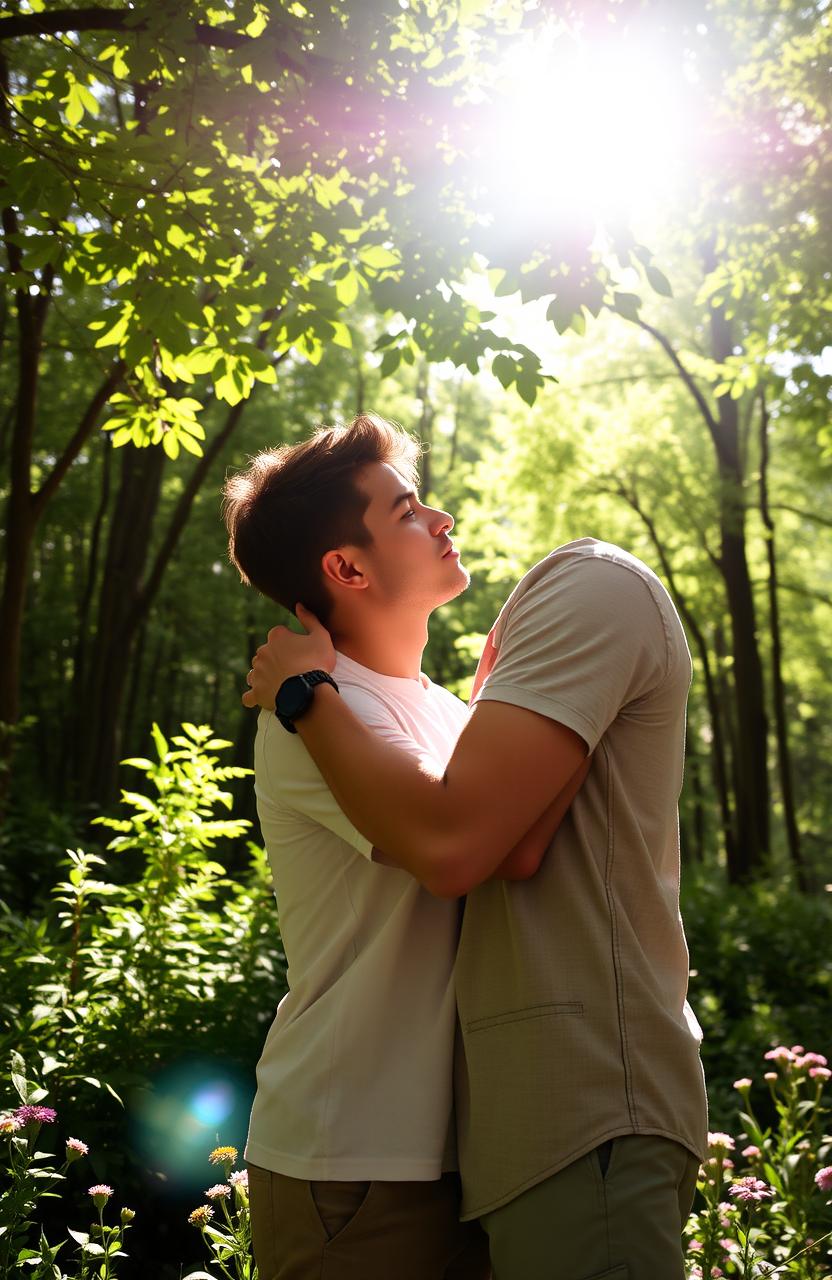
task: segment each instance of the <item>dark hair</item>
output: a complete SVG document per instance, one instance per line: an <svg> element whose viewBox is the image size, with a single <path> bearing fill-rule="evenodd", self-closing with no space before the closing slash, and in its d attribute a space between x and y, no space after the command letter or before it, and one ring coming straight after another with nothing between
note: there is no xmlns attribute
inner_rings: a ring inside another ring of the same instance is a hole
<svg viewBox="0 0 832 1280"><path fill-rule="evenodd" d="M223 515L229 535L229 556L244 581L290 610L300 601L326 623L333 603L324 581L320 560L327 551L346 544L366 546L373 540L362 519L370 498L356 484L360 470L371 463L389 463L410 483L416 484L419 443L402 429L372 414L359 414L349 426L321 427L305 442L265 450L253 457L247 470L227 478L223 490Z"/></svg>

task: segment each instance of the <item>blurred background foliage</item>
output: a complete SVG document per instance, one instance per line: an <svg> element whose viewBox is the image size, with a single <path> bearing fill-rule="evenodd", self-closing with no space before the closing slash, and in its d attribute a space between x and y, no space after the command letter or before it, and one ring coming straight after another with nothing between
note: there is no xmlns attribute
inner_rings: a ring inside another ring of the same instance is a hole
<svg viewBox="0 0 832 1280"><path fill-rule="evenodd" d="M425 670L465 697L483 638L518 576L555 545L587 534L622 544L657 569L682 614L694 661L681 818L684 909L692 959L691 997L703 1024L715 1128L728 1123L730 1087L775 1040L829 1052L832 713L832 431L829 418L832 239L829 4L751 1L502 3L191 4L75 9L28 0L0 16L0 194L4 229L0 305L0 488L4 569L0 616L0 865L3 1055L17 1046L92 1147L96 1177L117 1179L147 1204L179 1204L191 1176L164 1153L192 1141L239 1140L254 1063L285 979L277 922L256 826L249 766L256 721L238 703L251 652L282 612L240 585L227 561L218 498L223 476L265 445L302 440L314 425L375 409L423 439L422 491L453 514L472 587L433 618ZM139 1257L177 1229L172 1209L132 1238ZM99 815L128 823L108 853ZM118 768L124 757L144 759L139 783Z"/></svg>

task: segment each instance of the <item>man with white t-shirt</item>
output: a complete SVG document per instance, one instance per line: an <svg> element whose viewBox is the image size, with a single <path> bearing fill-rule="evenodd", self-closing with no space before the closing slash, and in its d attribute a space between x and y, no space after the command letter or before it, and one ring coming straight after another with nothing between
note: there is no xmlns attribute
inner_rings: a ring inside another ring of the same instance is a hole
<svg viewBox="0 0 832 1280"><path fill-rule="evenodd" d="M429 613L464 590L469 580L449 537L453 517L419 502L416 491L416 445L406 434L375 418L361 415L350 427L320 430L305 444L266 451L226 483L224 508L231 556L245 580L291 609L301 599L331 627L337 651L333 669L288 682L276 710L261 712L255 749L255 781L258 811L275 883L290 986L268 1035L260 1063L247 1147L254 1249L261 1280L389 1280L479 1280L490 1275L486 1239L476 1223L459 1223L460 1192L454 1152L451 1091L456 1014L452 975L459 933L458 903L429 893L410 874L393 866L345 817L293 727L319 684L332 683L351 710L382 740L410 756L424 775L440 779L468 715L464 704L420 673ZM490 874L511 879L531 875L583 776L582 762L542 816L495 858Z"/></svg>

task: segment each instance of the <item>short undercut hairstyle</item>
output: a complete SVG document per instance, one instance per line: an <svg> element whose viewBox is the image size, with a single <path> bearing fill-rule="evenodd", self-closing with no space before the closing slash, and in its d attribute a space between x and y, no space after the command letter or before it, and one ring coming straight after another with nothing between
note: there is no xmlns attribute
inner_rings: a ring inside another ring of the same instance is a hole
<svg viewBox="0 0 832 1280"><path fill-rule="evenodd" d="M358 486L361 469L373 463L391 464L414 489L418 482L417 460L421 452L418 442L400 427L372 414L359 414L349 426L321 427L305 442L264 450L252 458L247 469L226 479L223 491L223 515L229 535L229 556L244 581L292 612L300 601L326 624L334 602L325 584L321 563L324 553L344 545L367 546L373 541L363 519L370 498Z"/></svg>

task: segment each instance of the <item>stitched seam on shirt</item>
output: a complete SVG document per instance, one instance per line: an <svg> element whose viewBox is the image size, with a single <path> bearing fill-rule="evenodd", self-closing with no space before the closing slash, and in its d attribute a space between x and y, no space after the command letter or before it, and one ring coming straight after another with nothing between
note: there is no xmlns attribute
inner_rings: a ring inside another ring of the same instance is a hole
<svg viewBox="0 0 832 1280"><path fill-rule="evenodd" d="M618 920L612 883L612 876L615 858L615 795L610 757L606 746L602 744L607 770L607 809L608 837L605 873L605 889L610 919L613 967L615 981L618 1024L628 1109L632 1123L637 1126L638 1119L632 1081L632 1072L629 1054L624 997L624 989Z"/></svg>

